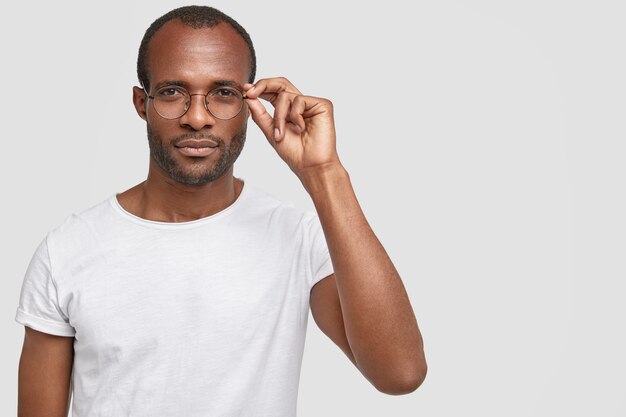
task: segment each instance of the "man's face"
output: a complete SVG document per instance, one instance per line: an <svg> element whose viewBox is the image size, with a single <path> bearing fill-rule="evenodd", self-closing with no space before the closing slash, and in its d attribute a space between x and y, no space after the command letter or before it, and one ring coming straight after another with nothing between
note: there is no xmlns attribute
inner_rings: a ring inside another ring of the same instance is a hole
<svg viewBox="0 0 626 417"><path fill-rule="evenodd" d="M190 108L181 118L172 120L163 119L155 110L151 99L147 102L142 90L135 88L134 99L138 112L146 120L151 159L151 169L159 169L176 182L191 185L205 184L217 179L230 170L241 151L245 142L248 111L246 104L237 116L229 120L220 120L211 115L204 107L204 98L199 95L191 96ZM226 83L242 91L249 76L249 51L245 42L235 30L228 25L222 23L212 28L194 29L175 20L167 23L155 33L149 45L148 68L150 79L150 96L163 86L173 84L184 87L190 94L204 94ZM207 143L216 148L207 149ZM198 150L197 145L205 148Z"/></svg>

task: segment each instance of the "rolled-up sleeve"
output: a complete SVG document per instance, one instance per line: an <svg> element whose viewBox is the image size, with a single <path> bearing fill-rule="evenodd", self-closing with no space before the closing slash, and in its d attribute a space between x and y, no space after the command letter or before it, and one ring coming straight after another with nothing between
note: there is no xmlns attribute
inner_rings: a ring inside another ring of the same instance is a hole
<svg viewBox="0 0 626 417"><path fill-rule="evenodd" d="M71 337L75 335L75 330L69 322L69 318L63 313L58 301L58 289L53 277L53 273L46 239L44 239L35 252L27 269L22 286L15 320L19 323L42 332L54 335Z"/></svg>

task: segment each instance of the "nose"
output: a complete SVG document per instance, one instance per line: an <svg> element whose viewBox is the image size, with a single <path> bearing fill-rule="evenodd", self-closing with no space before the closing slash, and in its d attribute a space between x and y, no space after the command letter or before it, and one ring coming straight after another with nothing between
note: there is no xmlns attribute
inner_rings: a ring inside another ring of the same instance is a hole
<svg viewBox="0 0 626 417"><path fill-rule="evenodd" d="M212 126L216 123L216 119L209 112L205 106L205 96L201 94L190 95L190 106L187 111L179 120L181 126L189 128L198 131L208 126Z"/></svg>

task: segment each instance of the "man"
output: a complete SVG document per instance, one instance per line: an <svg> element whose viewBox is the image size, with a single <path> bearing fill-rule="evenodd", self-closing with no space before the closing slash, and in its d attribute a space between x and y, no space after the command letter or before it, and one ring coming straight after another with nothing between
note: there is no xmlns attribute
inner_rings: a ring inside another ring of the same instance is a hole
<svg viewBox="0 0 626 417"><path fill-rule="evenodd" d="M176 9L156 20L145 34L139 51L138 74L142 86L133 88L133 101L139 116L146 121L150 151L150 165L147 180L66 221L47 236L36 251L24 279L16 320L27 327L19 370L19 416L67 416L70 395L73 391L73 416L294 416L309 305L316 323L378 390L392 395L413 392L425 378L426 368L420 332L400 276L366 221L336 150L332 103L324 99L304 95L284 77L255 81L255 53L249 35L237 22L213 8L193 6ZM295 210L233 175L233 165L244 145L249 115L260 128L271 145L297 176L314 202L316 213ZM275 113L271 117L260 98L272 104Z"/></svg>

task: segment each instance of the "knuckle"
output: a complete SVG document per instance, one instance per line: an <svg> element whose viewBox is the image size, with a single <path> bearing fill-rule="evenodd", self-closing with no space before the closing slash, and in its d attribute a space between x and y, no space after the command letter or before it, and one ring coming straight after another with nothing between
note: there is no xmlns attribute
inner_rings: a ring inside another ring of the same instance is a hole
<svg viewBox="0 0 626 417"><path fill-rule="evenodd" d="M306 108L306 99L304 96L298 95L294 100L294 107L299 108L297 109L302 109Z"/></svg>
<svg viewBox="0 0 626 417"><path fill-rule="evenodd" d="M284 114L288 112L289 108L289 106L281 102L279 106L278 104L275 109L275 112L278 114Z"/></svg>

